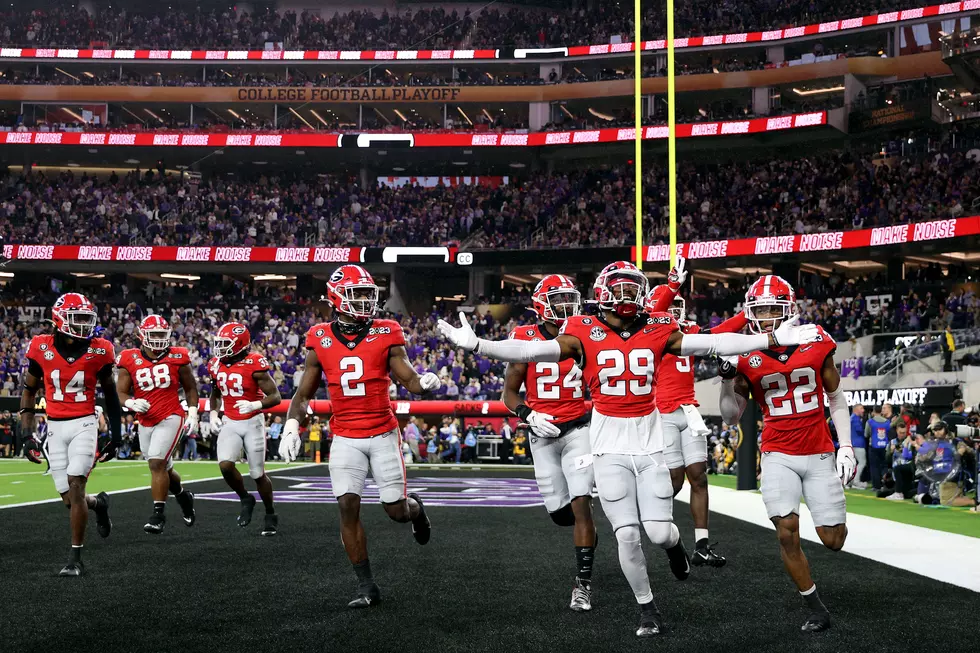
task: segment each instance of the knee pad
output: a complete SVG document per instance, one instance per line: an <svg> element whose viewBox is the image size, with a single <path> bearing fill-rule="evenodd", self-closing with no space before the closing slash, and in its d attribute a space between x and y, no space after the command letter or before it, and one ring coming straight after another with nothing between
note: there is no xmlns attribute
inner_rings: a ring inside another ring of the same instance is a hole
<svg viewBox="0 0 980 653"><path fill-rule="evenodd" d="M575 516L571 504L566 504L557 510L549 513L550 517L556 525L566 527L575 525Z"/></svg>
<svg viewBox="0 0 980 653"><path fill-rule="evenodd" d="M628 525L620 528L615 531L615 535L620 547L638 547L641 542L640 530L638 525Z"/></svg>
<svg viewBox="0 0 980 653"><path fill-rule="evenodd" d="M679 532L676 526L672 522L664 521L646 521L642 523L651 542L664 548L669 548L677 544L679 537Z"/></svg>

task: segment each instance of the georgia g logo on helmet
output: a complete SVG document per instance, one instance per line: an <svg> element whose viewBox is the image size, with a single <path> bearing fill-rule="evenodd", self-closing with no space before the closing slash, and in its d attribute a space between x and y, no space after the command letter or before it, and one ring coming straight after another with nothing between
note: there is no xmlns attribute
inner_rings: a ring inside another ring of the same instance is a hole
<svg viewBox="0 0 980 653"><path fill-rule="evenodd" d="M231 358L248 349L251 343L249 331L243 324L232 322L221 326L213 339L212 346L212 352L215 357L219 359L226 359Z"/></svg>
<svg viewBox="0 0 980 653"><path fill-rule="evenodd" d="M338 312L360 321L370 320L376 314L380 290L367 270L357 265L343 265L333 272L327 284L327 298L332 307Z"/></svg>
<svg viewBox="0 0 980 653"><path fill-rule="evenodd" d="M94 306L85 296L78 293L65 293L58 298L52 308L52 321L58 331L72 338L87 340L93 337L97 323L97 314Z"/></svg>

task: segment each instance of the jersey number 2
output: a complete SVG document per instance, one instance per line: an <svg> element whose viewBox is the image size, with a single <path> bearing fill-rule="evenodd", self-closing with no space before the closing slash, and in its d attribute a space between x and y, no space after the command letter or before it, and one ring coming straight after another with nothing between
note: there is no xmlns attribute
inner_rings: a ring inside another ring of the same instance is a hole
<svg viewBox="0 0 980 653"><path fill-rule="evenodd" d="M782 373L772 373L761 378L761 387L765 391L764 398L771 417L779 417L810 412L820 407L820 402L816 392L816 373L812 367L795 369L789 374L788 381L786 375ZM793 384L792 397L789 396L789 383Z"/></svg>
<svg viewBox="0 0 980 653"><path fill-rule="evenodd" d="M86 401L87 397L85 390L85 371L81 370L75 373L68 382L66 386L62 389L60 370L55 369L50 372L50 379L54 390L52 400L60 402L65 400L65 394L74 395L74 401L77 403Z"/></svg>
<svg viewBox="0 0 980 653"><path fill-rule="evenodd" d="M340 383L344 397L361 397L366 396L366 387L365 383L352 383L361 379L364 373L363 362L360 358L353 356L341 358L339 365L342 372L340 379Z"/></svg>

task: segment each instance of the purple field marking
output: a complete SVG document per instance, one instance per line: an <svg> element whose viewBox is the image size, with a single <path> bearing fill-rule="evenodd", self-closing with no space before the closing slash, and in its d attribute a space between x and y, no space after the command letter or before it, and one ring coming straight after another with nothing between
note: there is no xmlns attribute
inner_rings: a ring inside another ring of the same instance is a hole
<svg viewBox="0 0 980 653"><path fill-rule="evenodd" d="M534 507L544 505L534 479L505 478L441 477L414 477L409 479L410 490L420 493L427 506L446 507L481 506L486 507ZM276 503L336 503L329 477L290 477L276 476L277 480L290 482L289 489L275 491ZM219 492L194 495L197 499L238 502L239 498L234 492ZM361 498L370 501L380 501L379 489L374 483L368 481Z"/></svg>

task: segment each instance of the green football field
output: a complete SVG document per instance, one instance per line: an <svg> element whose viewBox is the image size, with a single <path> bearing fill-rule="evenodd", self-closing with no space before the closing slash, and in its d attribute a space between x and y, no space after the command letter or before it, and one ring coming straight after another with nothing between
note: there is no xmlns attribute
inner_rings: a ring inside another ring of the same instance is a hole
<svg viewBox="0 0 980 653"><path fill-rule="evenodd" d="M926 507L909 502L895 502L876 498L871 490L847 490L848 512L974 537L980 538L980 515L963 508ZM0 506L37 502L56 498L52 480L42 474L44 467L22 460L12 461L0 461ZM149 486L149 471L144 461L114 461L98 467L91 477L88 488L91 493L136 490ZM221 478L215 461L201 462L179 462L174 466L186 482ZM735 489L736 481L735 476L709 476L711 484ZM287 467L284 463L267 463L267 470L273 471ZM452 466L434 466L432 471L448 471ZM515 472L530 472L530 468L515 467L511 468ZM238 465L241 472L247 473L247 465Z"/></svg>

